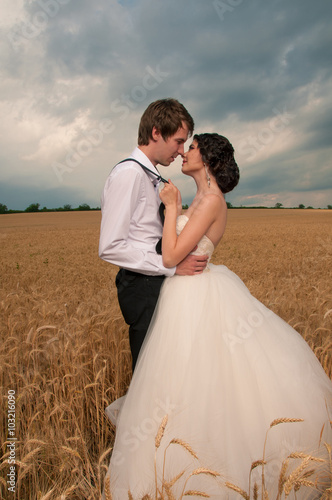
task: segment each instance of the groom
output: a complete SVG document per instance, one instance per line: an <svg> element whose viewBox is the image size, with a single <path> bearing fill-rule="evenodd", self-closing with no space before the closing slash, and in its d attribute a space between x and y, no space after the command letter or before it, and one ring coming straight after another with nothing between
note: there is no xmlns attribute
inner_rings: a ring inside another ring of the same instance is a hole
<svg viewBox="0 0 332 500"><path fill-rule="evenodd" d="M169 166L177 156L184 154L184 143L193 132L194 121L184 106L175 99L162 99L150 104L141 117L138 134L138 144L128 160L121 162L114 167L106 181L101 202L102 215L99 248L99 256L104 260L120 267L116 280L119 304L125 321L129 326L129 338L132 357L132 365L134 370L137 358L156 305L163 280L167 276L200 274L207 265L207 256L188 256L174 268L164 268L161 255L157 254L155 247L162 234L162 223L158 212L160 204L159 185L161 177L155 165Z"/></svg>

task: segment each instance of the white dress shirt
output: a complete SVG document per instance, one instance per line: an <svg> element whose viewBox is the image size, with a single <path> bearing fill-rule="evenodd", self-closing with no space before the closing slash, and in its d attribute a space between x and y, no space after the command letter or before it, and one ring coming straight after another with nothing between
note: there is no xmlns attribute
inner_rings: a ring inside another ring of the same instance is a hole
<svg viewBox="0 0 332 500"><path fill-rule="evenodd" d="M155 247L162 234L162 225L158 211L160 203L159 192L159 181L154 175L147 172L137 163L128 161L124 163L116 165L111 172L106 181L101 201L102 216L99 246L99 256L104 260L125 269L148 275L161 275L172 276L175 272L175 268L165 268L162 263L162 256L156 253ZM159 175L156 169L147 157L138 147L130 155L152 171Z"/></svg>

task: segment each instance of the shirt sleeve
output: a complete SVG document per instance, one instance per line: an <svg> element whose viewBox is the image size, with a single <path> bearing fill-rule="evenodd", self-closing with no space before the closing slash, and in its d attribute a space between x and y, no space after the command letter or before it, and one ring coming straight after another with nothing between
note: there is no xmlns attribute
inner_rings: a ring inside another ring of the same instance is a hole
<svg viewBox="0 0 332 500"><path fill-rule="evenodd" d="M162 263L162 257L155 252L134 247L128 240L131 221L136 207L139 202L144 186L142 182L142 173L134 167L129 166L111 174L106 181L103 193L101 206L102 210L102 216L99 246L99 255L103 260L123 268L148 275L161 275L172 276L175 272L175 268L165 268Z"/></svg>

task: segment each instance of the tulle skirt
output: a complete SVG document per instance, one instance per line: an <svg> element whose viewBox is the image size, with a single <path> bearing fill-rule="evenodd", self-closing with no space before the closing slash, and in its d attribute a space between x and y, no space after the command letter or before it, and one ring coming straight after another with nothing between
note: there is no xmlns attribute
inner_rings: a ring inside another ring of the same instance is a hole
<svg viewBox="0 0 332 500"><path fill-rule="evenodd" d="M253 489L267 489L270 499L276 498L279 490L290 491L289 498L294 498L294 488L298 499L320 498L321 494L309 487L311 481L321 488L328 485L328 447L332 445L330 420L331 416L332 384L310 347L293 328L253 297L240 279L226 267L209 264L207 271L197 276L175 276L166 279L127 394L106 410L116 424L116 438L107 478L113 499L126 499L129 490L135 500L149 493L153 499L157 490L167 498L178 499L188 491L192 498L201 498L199 491L215 499L241 499L245 491L253 499Z"/></svg>

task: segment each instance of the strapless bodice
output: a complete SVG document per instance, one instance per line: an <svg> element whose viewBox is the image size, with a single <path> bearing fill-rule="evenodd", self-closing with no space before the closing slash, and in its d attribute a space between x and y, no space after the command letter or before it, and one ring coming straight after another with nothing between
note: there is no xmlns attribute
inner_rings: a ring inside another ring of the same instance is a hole
<svg viewBox="0 0 332 500"><path fill-rule="evenodd" d="M210 260L212 254L214 250L214 246L211 240L205 235L204 235L199 242L197 246L197 249L191 254L196 255L208 255ZM178 235L179 235L185 226L189 219L185 214L181 214L183 215L178 216L177 220L176 229Z"/></svg>

